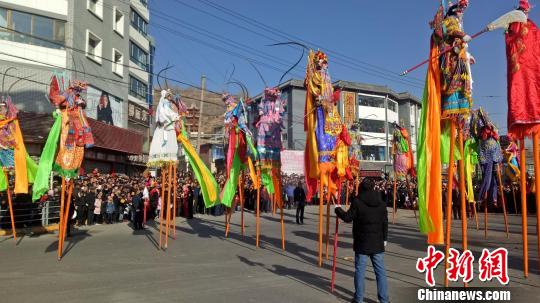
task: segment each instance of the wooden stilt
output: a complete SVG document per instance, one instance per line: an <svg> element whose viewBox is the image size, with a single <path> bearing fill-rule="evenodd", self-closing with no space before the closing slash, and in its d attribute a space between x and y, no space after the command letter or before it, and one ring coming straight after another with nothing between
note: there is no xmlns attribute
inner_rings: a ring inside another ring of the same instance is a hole
<svg viewBox="0 0 540 303"><path fill-rule="evenodd" d="M329 260L329 249L330 233L329 235L330 229L330 199L332 198L328 198L326 208L326 226L325 241L326 255L325 253L326 260Z"/></svg>
<svg viewBox="0 0 540 303"><path fill-rule="evenodd" d="M507 238L509 238L509 233L508 220L506 206L506 200L504 194L503 187L500 164L497 164L497 174L499 186L499 191L501 196L501 200L503 211L504 220L506 235Z"/></svg>
<svg viewBox="0 0 540 303"><path fill-rule="evenodd" d="M285 251L285 232L284 219L283 204L283 200L280 206L280 216L281 230L282 246L282 250Z"/></svg>
<svg viewBox="0 0 540 303"><path fill-rule="evenodd" d="M69 212L71 204L71 201L74 184L73 185L73 180L69 180L67 185L68 189L68 193L67 198L65 202L64 212L63 217L64 215L63 224L63 228L61 232L61 236L60 247L58 254L59 254L58 257L59 261L61 259L63 255L63 251L67 228L70 228L69 223L70 218L69 216Z"/></svg>
<svg viewBox="0 0 540 303"><path fill-rule="evenodd" d="M276 212L276 206L275 191L274 194L270 195L271 202L272 208L272 216L274 216Z"/></svg>
<svg viewBox="0 0 540 303"><path fill-rule="evenodd" d="M172 222L171 227L172 229L173 239L176 239L176 226L177 206L177 167L176 163L174 163L173 170L173 207ZM194 201L190 202L193 203L193 202Z"/></svg>
<svg viewBox="0 0 540 303"><path fill-rule="evenodd" d="M464 152L464 140L463 131L460 125L458 128L458 140L460 155L462 155L462 159L458 162L459 168L459 181L460 195L462 230L462 251L465 252L468 246L467 231L467 227L468 221L466 207L466 187L465 183ZM466 283L464 283L464 287L467 287L469 285ZM450 153L453 153L453 149L451 149Z"/></svg>
<svg viewBox="0 0 540 303"><path fill-rule="evenodd" d="M261 180L261 175L260 168L258 168L257 171L257 196L256 215L256 246L258 249L259 245L259 238L260 218L260 200Z"/></svg>
<svg viewBox="0 0 540 303"><path fill-rule="evenodd" d="M451 243L451 229L452 215L451 217L452 209L452 196L454 168L454 152L453 152L455 144L455 131L456 129L454 121L450 121L450 149L447 176L447 183L446 206L446 225L445 248L445 269L444 273L445 279L445 287L448 287L449 282L446 273L446 269L448 269L449 251Z"/></svg>
<svg viewBox="0 0 540 303"><path fill-rule="evenodd" d="M62 235L63 225L64 215L63 217L65 205L65 198L66 188L65 177L62 177L61 187L60 206L59 218L58 237L58 246L57 251L58 249L57 256L58 260L60 260L61 241Z"/></svg>
<svg viewBox="0 0 540 303"><path fill-rule="evenodd" d="M523 252L523 257L524 277L527 278L528 276L528 235L527 212L527 195L526 174L527 176L526 168L526 164L525 147L524 138L520 138L520 170L521 192L521 201L522 223L522 230Z"/></svg>
<svg viewBox="0 0 540 303"><path fill-rule="evenodd" d="M168 167L167 193L166 212L166 218L165 239L165 244L164 248L167 249L168 247L169 230L171 215L171 199L172 167L172 162L169 162Z"/></svg>
<svg viewBox="0 0 540 303"><path fill-rule="evenodd" d="M322 179L323 181L322 172L320 177L319 196L319 267L322 267L322 257L323 231L323 210L324 212L323 205L323 199L324 193L323 184Z"/></svg>
<svg viewBox="0 0 540 303"><path fill-rule="evenodd" d="M4 173L7 184L6 192L8 201L8 204L10 215L12 229L12 233L15 241L15 245L17 242L17 237L15 223L15 219L13 210L12 199L10 190L9 177L7 170L4 169L3 173Z"/></svg>
<svg viewBox="0 0 540 303"><path fill-rule="evenodd" d="M514 204L515 214L518 214L517 204L516 200L516 196L514 184L512 182L511 186L513 194L513 200Z"/></svg>
<svg viewBox="0 0 540 303"><path fill-rule="evenodd" d="M472 205L473 210L474 214L474 216L476 223L476 229L478 232L479 228L479 223L477 213L477 207L476 202L473 202Z"/></svg>
<svg viewBox="0 0 540 303"><path fill-rule="evenodd" d="M393 222L391 223L395 224L396 210L396 203L397 185L397 180L396 175L394 172L394 176L393 193Z"/></svg>
<svg viewBox="0 0 540 303"><path fill-rule="evenodd" d="M160 202L160 216L159 214L160 220L160 246L159 244L160 249L163 249L163 244L162 238L163 234L162 230L164 223L163 225L165 210L164 204L165 196L166 176L165 166L161 168L162 178L162 184L161 182L162 188L162 192Z"/></svg>
<svg viewBox="0 0 540 303"><path fill-rule="evenodd" d="M347 208L349 205L349 194L350 196L349 189L349 181L346 181L346 199L345 203Z"/></svg>
<svg viewBox="0 0 540 303"><path fill-rule="evenodd" d="M239 186L238 184L239 190L240 201L241 211L241 232L243 238L245 234L244 214L244 193L243 182L243 178L242 174L240 174L239 179Z"/></svg>
<svg viewBox="0 0 540 303"><path fill-rule="evenodd" d="M230 215L229 215L232 211L232 207L230 208L226 208L225 211L224 215L225 219L225 237L227 238L229 233L230 227Z"/></svg>
<svg viewBox="0 0 540 303"><path fill-rule="evenodd" d="M533 137L533 150L534 162L535 184L535 195L536 205L537 227L536 225L537 233L537 239L538 267L540 270L540 157L539 142L539 138L540 134L536 133Z"/></svg>
<svg viewBox="0 0 540 303"><path fill-rule="evenodd" d="M486 240L488 235L487 229L488 217L488 201L487 196L484 200L484 205L483 203L484 209L484 235Z"/></svg>
<svg viewBox="0 0 540 303"><path fill-rule="evenodd" d="M333 255L332 275L331 278L331 291L333 294L334 290L335 282L335 277L337 261L337 253L338 241L339 223L339 219L336 215L335 233L334 236ZM338 205L340 201L341 200L339 200Z"/></svg>
<svg viewBox="0 0 540 303"><path fill-rule="evenodd" d="M414 216L417 223L418 223L418 219L416 211L414 204L414 196L412 192L409 180L406 176L405 178L406 182L407 192L411 206L413 210Z"/></svg>

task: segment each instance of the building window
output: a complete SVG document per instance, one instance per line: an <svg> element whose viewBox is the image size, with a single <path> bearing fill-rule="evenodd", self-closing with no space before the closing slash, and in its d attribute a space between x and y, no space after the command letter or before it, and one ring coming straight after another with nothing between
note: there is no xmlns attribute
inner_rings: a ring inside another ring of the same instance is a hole
<svg viewBox="0 0 540 303"><path fill-rule="evenodd" d="M102 60L102 41L99 37L87 30L86 56L91 59L100 64L101 64Z"/></svg>
<svg viewBox="0 0 540 303"><path fill-rule="evenodd" d="M384 146L372 146L362 145L361 148L361 156L362 160L371 161L385 161L386 157L385 153L386 147Z"/></svg>
<svg viewBox="0 0 540 303"><path fill-rule="evenodd" d="M148 54L143 50L136 44L134 42L130 41L130 60L146 71L148 71Z"/></svg>
<svg viewBox="0 0 540 303"><path fill-rule="evenodd" d="M378 108L385 108L385 97L375 96L371 96L359 94L357 98L358 98L358 102L357 102L359 106L373 107Z"/></svg>
<svg viewBox="0 0 540 303"><path fill-rule="evenodd" d="M97 17L102 20L103 18L103 0L87 0L87 9L91 12Z"/></svg>
<svg viewBox="0 0 540 303"><path fill-rule="evenodd" d="M145 19L142 18L136 11L132 9L131 12L131 25L139 32L145 36L147 35L147 30L148 24Z"/></svg>
<svg viewBox="0 0 540 303"><path fill-rule="evenodd" d="M394 100L387 99L388 103L388 105L387 105L389 110L394 112L397 113L398 111L398 106L397 102L393 101Z"/></svg>
<svg viewBox="0 0 540 303"><path fill-rule="evenodd" d="M363 132L382 133L386 133L385 125L385 121L378 120L364 119L359 119L360 123L360 131Z"/></svg>
<svg viewBox="0 0 540 303"><path fill-rule="evenodd" d="M119 35L123 36L124 34L124 16L115 6L114 8L114 12L113 16L114 20L114 29Z"/></svg>
<svg viewBox="0 0 540 303"><path fill-rule="evenodd" d="M123 54L117 50L113 48L112 53L113 62L112 65L112 71L116 74L122 77L123 77Z"/></svg>
<svg viewBox="0 0 540 303"><path fill-rule="evenodd" d="M147 91L148 89L146 84L145 84L141 81L130 75L129 90L131 94L141 99L146 100L147 95Z"/></svg>
<svg viewBox="0 0 540 303"><path fill-rule="evenodd" d="M50 48L62 49L65 45L65 21L58 20L41 16L3 8L0 8L0 39Z"/></svg>
<svg viewBox="0 0 540 303"><path fill-rule="evenodd" d="M145 7L148 7L148 3L147 0L139 0L141 4Z"/></svg>

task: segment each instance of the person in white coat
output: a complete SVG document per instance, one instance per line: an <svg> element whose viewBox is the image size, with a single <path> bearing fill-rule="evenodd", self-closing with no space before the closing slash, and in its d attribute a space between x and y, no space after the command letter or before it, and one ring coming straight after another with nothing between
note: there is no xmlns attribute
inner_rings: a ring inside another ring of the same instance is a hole
<svg viewBox="0 0 540 303"><path fill-rule="evenodd" d="M175 129L175 122L181 119L172 102L172 92L169 90L161 90L161 97L156 112L156 126L153 138L150 146L148 167L159 167L168 162L177 162L178 146Z"/></svg>

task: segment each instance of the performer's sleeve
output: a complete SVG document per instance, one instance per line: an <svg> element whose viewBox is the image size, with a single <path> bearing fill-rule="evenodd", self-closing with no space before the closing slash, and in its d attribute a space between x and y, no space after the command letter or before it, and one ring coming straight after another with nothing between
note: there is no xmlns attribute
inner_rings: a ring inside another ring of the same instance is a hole
<svg viewBox="0 0 540 303"><path fill-rule="evenodd" d="M462 31L460 26L458 20L454 18L449 18L445 19L444 24L446 27L448 37L449 36L455 38L463 38L466 34Z"/></svg>
<svg viewBox="0 0 540 303"><path fill-rule="evenodd" d="M357 208L358 200L354 199L348 211L345 211L341 208L336 208L335 211L336 215L345 222L348 223L352 222L357 216L358 210Z"/></svg>

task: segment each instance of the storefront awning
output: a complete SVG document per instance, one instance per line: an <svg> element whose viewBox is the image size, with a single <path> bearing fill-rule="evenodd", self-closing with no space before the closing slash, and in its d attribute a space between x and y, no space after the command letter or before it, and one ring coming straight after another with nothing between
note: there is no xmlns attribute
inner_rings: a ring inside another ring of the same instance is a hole
<svg viewBox="0 0 540 303"><path fill-rule="evenodd" d="M143 134L137 131L125 129L111 125L89 118L88 120L92 130L96 147L119 152L136 155L142 154L143 138ZM51 127L53 123L53 118L51 113L19 112L18 116L23 136L25 142L44 144L46 140Z"/></svg>

